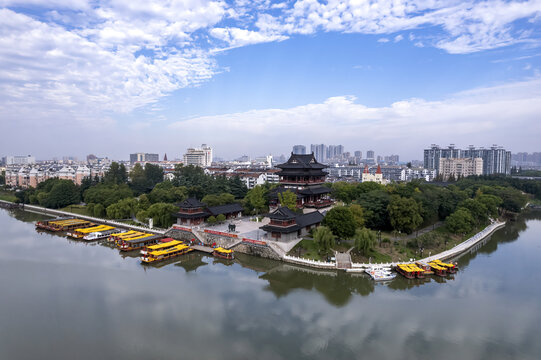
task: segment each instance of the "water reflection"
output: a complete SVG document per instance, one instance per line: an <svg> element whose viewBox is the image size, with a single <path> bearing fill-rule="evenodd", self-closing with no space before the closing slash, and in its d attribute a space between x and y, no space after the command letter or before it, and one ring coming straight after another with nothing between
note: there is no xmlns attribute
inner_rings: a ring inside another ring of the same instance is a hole
<svg viewBox="0 0 541 360"><path fill-rule="evenodd" d="M458 261L467 263L451 282L446 278L428 278L424 281L399 278L385 285L374 284L365 276L300 268L279 262L238 255L236 262L226 262L201 254L191 253L165 265L146 267L130 256L124 258L101 242L86 247L56 235L36 233L31 223L24 223L0 211L0 226L8 236L0 236L0 284L4 290L0 298L0 359L66 358L89 359L104 358L127 359L349 359L369 358L476 359L537 359L541 351L538 335L541 331L541 289L536 277L541 271L539 239L541 221L530 219L527 228L517 231L519 240L499 239L500 231L485 246L498 246L489 253L468 254ZM510 269L527 269L519 278Z"/></svg>

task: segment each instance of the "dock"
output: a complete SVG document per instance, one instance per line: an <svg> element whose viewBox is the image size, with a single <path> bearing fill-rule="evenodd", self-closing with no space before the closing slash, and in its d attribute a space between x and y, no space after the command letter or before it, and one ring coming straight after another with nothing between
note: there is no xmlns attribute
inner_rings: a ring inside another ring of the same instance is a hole
<svg viewBox="0 0 541 360"><path fill-rule="evenodd" d="M191 248L198 251L206 253L212 254L214 250L215 249L209 246L197 245L191 245L190 248Z"/></svg>

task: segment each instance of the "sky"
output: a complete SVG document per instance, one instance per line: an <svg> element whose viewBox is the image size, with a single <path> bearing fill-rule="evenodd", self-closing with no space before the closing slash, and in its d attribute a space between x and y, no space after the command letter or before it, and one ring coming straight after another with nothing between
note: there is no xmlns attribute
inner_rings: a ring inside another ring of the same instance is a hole
<svg viewBox="0 0 541 360"><path fill-rule="evenodd" d="M39 159L67 156L83 158L88 154L124 160L133 152L167 153L168 159L181 158L186 149L206 143L213 147L215 155L228 160L243 155L288 154L294 144L344 144L346 152L374 150L377 155L399 154L402 160L422 159L422 150L434 143L443 146L453 143L460 147L500 145L513 152L541 150L541 0L508 1L380 0L207 1L203 0L0 0L0 156L32 154Z"/></svg>

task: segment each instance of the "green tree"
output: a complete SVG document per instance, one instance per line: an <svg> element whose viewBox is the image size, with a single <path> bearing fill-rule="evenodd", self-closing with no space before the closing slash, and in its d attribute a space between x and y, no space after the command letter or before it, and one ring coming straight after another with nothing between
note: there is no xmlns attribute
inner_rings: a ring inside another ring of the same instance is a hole
<svg viewBox="0 0 541 360"><path fill-rule="evenodd" d="M69 180L54 179L57 180L54 185L53 185L44 202L44 205L49 208L61 208L72 204L76 204L80 202L80 195L79 190L73 182Z"/></svg>
<svg viewBox="0 0 541 360"><path fill-rule="evenodd" d="M476 197L476 199L484 205L485 205L490 216L494 217L498 216L498 210L499 206L503 203L502 199L494 195L479 193Z"/></svg>
<svg viewBox="0 0 541 360"><path fill-rule="evenodd" d="M133 191L137 195L147 192L150 186L148 181L146 177L145 170L140 163L136 163L131 170L129 174L130 180L130 186Z"/></svg>
<svg viewBox="0 0 541 360"><path fill-rule="evenodd" d="M348 239L352 237L355 233L356 225L356 221L354 216L352 212L349 208L342 206L337 206L328 211L324 219L323 220L322 224L330 228L333 234L335 234L338 238L343 239Z"/></svg>
<svg viewBox="0 0 541 360"><path fill-rule="evenodd" d="M313 236L314 240L318 247L320 251L326 253L330 251L335 244L335 237L331 229L325 226L320 226L314 230Z"/></svg>
<svg viewBox="0 0 541 360"><path fill-rule="evenodd" d="M222 223L226 220L226 216L224 214L221 214L217 215L216 219L218 223Z"/></svg>
<svg viewBox="0 0 541 360"><path fill-rule="evenodd" d="M211 215L211 216L207 218L206 222L209 224L215 224L217 221L216 217L215 217Z"/></svg>
<svg viewBox="0 0 541 360"><path fill-rule="evenodd" d="M119 164L116 162L112 162L108 171L105 173L104 177L104 181L105 183L116 184L123 184L127 183L127 173L124 164Z"/></svg>
<svg viewBox="0 0 541 360"><path fill-rule="evenodd" d="M84 194L84 200L86 204L90 203L101 204L106 208L112 204L117 202L122 199L127 198L133 197L133 193L131 189L125 184L118 185L114 184L109 184L101 183L88 189Z"/></svg>
<svg viewBox="0 0 541 360"><path fill-rule="evenodd" d="M207 205L208 206L215 206L229 204L235 202L235 198L234 195L227 193L222 193L218 195L212 194L206 195L201 201Z"/></svg>
<svg viewBox="0 0 541 360"><path fill-rule="evenodd" d="M365 193L359 195L357 202L364 209L365 226L366 226L372 229L386 229L390 227L390 222L387 208L389 204L389 194L383 190L372 190L372 191Z"/></svg>
<svg viewBox="0 0 541 360"><path fill-rule="evenodd" d="M136 219L141 222L147 224L149 216L147 211L143 210L139 210L136 215Z"/></svg>
<svg viewBox="0 0 541 360"><path fill-rule="evenodd" d="M174 220L172 214L177 212L178 208L172 204L162 203L158 203L151 205L147 211L148 217L153 219L153 222L155 226L163 228L168 228L173 224Z"/></svg>
<svg viewBox="0 0 541 360"><path fill-rule="evenodd" d="M138 204L138 200L134 198L125 198L111 205L106 208L107 217L114 219L126 219L134 217L139 209Z"/></svg>
<svg viewBox="0 0 541 360"><path fill-rule="evenodd" d="M376 243L376 233L366 228L361 229L357 229L354 236L354 245L356 249L364 255L367 255L370 250L373 249Z"/></svg>
<svg viewBox="0 0 541 360"><path fill-rule="evenodd" d="M92 213L94 217L102 218L105 217L106 213L104 206L101 204L95 204L97 205L93 206Z"/></svg>
<svg viewBox="0 0 541 360"><path fill-rule="evenodd" d="M297 195L288 189L287 191L279 193L278 194L278 199L280 203L281 206L286 207L292 211L296 211L297 207Z"/></svg>
<svg viewBox="0 0 541 360"><path fill-rule="evenodd" d="M397 195L393 195L390 200L388 207L388 211L391 224L394 229L400 231L410 234L414 230L422 223L422 218L420 214L421 207L414 199L401 197Z"/></svg>
<svg viewBox="0 0 541 360"><path fill-rule="evenodd" d="M487 222L489 213L487 207L481 202L475 199L467 199L459 204L459 208L465 208L469 210L475 221L477 225Z"/></svg>
<svg viewBox="0 0 541 360"><path fill-rule="evenodd" d="M455 212L447 217L445 224L448 230L453 233L460 234L465 234L472 230L475 221L469 210L464 208L458 208Z"/></svg>
<svg viewBox="0 0 541 360"><path fill-rule="evenodd" d="M257 185L253 189L249 190L244 200L244 208L248 210L251 214L261 214L266 212L268 208L266 197L266 191L263 186Z"/></svg>
<svg viewBox="0 0 541 360"><path fill-rule="evenodd" d="M151 189L157 184L163 182L164 175L164 171L163 170L160 166L148 163L146 163L144 168L144 172L145 178L147 182L148 187Z"/></svg>
<svg viewBox="0 0 541 360"><path fill-rule="evenodd" d="M359 228L364 226L364 219L363 210L361 206L357 204L350 204L349 208L353 215L355 219L356 227Z"/></svg>
<svg viewBox="0 0 541 360"><path fill-rule="evenodd" d="M229 185L231 192L235 197L237 199L241 199L245 197L248 191L248 190L245 183L241 180L239 176L235 176L229 179Z"/></svg>
<svg viewBox="0 0 541 360"><path fill-rule="evenodd" d="M164 181L154 186L154 187L148 196L151 203L163 202L168 203L175 203L180 202L186 199L188 194L188 189L184 186L174 186L174 183L170 181Z"/></svg>
<svg viewBox="0 0 541 360"><path fill-rule="evenodd" d="M138 208L141 210L147 210L151 205L151 203L147 194L143 194L139 196L138 201Z"/></svg>

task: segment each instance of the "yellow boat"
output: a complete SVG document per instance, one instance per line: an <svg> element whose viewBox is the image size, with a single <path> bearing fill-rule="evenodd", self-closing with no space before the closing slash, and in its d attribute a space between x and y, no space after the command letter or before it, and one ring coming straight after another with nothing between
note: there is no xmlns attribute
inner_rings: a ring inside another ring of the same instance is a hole
<svg viewBox="0 0 541 360"><path fill-rule="evenodd" d="M232 259L234 258L234 254L233 250L227 249L225 249L221 247L218 247L214 249L213 254L214 256L227 259Z"/></svg>
<svg viewBox="0 0 541 360"><path fill-rule="evenodd" d="M183 255L193 250L188 246L180 242L174 241L170 242L151 246L146 247L150 250L140 257L143 263L150 263L167 260L178 256ZM172 246L169 244L175 242L176 244ZM164 245L169 245L169 246L164 247ZM151 250L151 248L155 248Z"/></svg>
<svg viewBox="0 0 541 360"><path fill-rule="evenodd" d="M114 229L114 227L106 225L97 225L99 226L95 226L86 228L78 228L71 232L68 232L67 235L68 236L75 238L82 238L86 235L95 232L105 231Z"/></svg>

